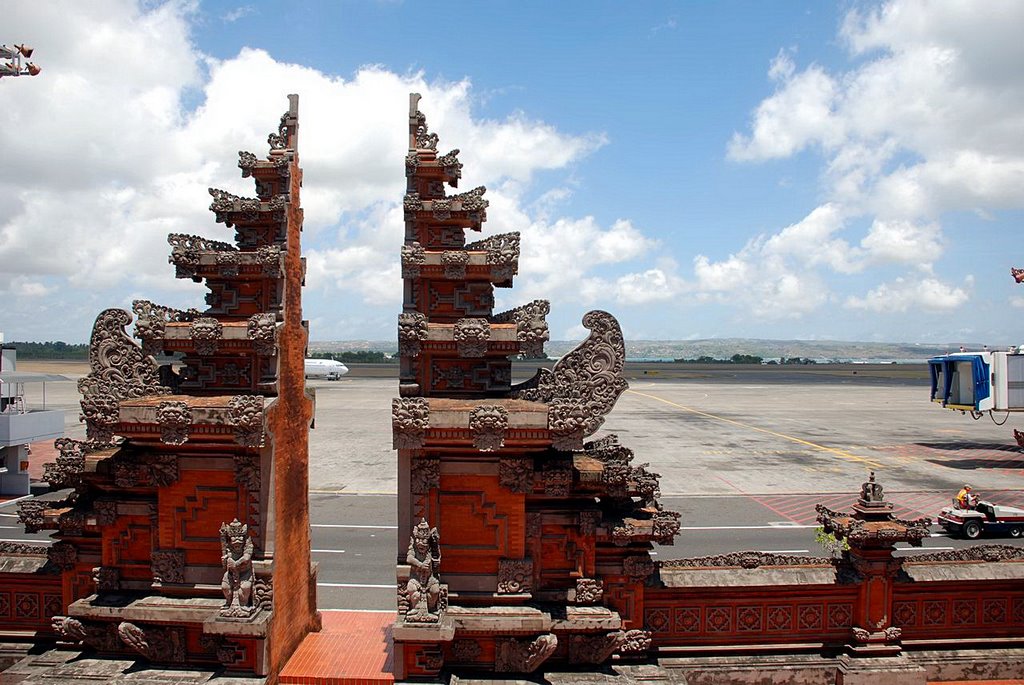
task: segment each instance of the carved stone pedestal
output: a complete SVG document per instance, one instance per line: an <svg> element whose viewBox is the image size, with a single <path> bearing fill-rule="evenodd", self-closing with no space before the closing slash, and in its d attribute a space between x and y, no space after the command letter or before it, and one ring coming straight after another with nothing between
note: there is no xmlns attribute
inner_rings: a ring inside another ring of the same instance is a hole
<svg viewBox="0 0 1024 685"><path fill-rule="evenodd" d="M912 662L906 656L874 657L861 658L844 655L839 657L835 685L927 685L926 671L923 667Z"/></svg>

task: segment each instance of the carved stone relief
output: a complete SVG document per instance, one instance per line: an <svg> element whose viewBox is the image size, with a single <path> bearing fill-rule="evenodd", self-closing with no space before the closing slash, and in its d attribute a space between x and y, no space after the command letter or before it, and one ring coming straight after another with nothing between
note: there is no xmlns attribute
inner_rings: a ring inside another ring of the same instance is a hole
<svg viewBox="0 0 1024 685"><path fill-rule="evenodd" d="M94 325L90 345L90 373L78 381L78 388L83 397L81 403L88 439L107 444L113 439L113 430L118 420L118 405L121 400L137 398L146 396L170 394L170 389L160 385L157 365L124 331L132 320L128 312L118 309L107 309L98 316Z"/></svg>
<svg viewBox="0 0 1024 685"><path fill-rule="evenodd" d="M163 401L156 408L156 419L161 431L161 441L168 444L179 445L186 443L189 436L189 428L192 423L191 411L187 403L180 401Z"/></svg>
<svg viewBox="0 0 1024 685"><path fill-rule="evenodd" d="M495 671L499 672L522 673L529 673L534 671L552 655L557 648L558 640L554 634L548 633L532 639L500 638L495 640Z"/></svg>
<svg viewBox="0 0 1024 685"><path fill-rule="evenodd" d="M549 403L549 427L555 439L555 448L563 450L581 449L583 438L597 430L604 423L604 417L613 407L618 397L629 385L622 376L625 356L624 342L618 322L605 311L590 311L583 318L583 325L591 331L590 337L575 349L560 359L550 371L542 368L531 383L532 387L525 387L516 394L519 398Z"/></svg>
<svg viewBox="0 0 1024 685"><path fill-rule="evenodd" d="M229 418L230 424L234 429L234 438L236 443L246 447L262 447L265 441L264 422L264 397L260 395L236 395L229 402Z"/></svg>
<svg viewBox="0 0 1024 685"><path fill-rule="evenodd" d="M525 558L523 559L500 559L498 564L497 594L527 594L532 592L533 574L533 559Z"/></svg>
<svg viewBox="0 0 1024 685"><path fill-rule="evenodd" d="M156 583L183 583L185 563L184 550L155 550L152 554L151 564L153 579Z"/></svg>
<svg viewBox="0 0 1024 685"><path fill-rule="evenodd" d="M473 444L476 449L483 451L495 451L504 446L504 435L508 425L508 412L504 407L497 405L485 405L476 407L471 411L469 425L473 438Z"/></svg>
<svg viewBox="0 0 1024 685"><path fill-rule="evenodd" d="M403 312L399 317L398 331L399 347L399 355L406 357L418 357L421 351L421 342L427 339L428 331L428 322L426 316L418 312Z"/></svg>
<svg viewBox="0 0 1024 685"><path fill-rule="evenodd" d="M419 449L423 447L425 440L426 432L429 427L429 405L427 399L416 397L410 398L395 398L392 403L393 445L395 449Z"/></svg>
<svg viewBox="0 0 1024 685"><path fill-rule="evenodd" d="M621 631L616 631L611 633L594 635L573 635L569 637L568 656L570 664L600 664L606 661L619 648L625 638L625 633Z"/></svg>
<svg viewBox="0 0 1024 685"><path fill-rule="evenodd" d="M459 356L463 358L475 358L484 357L487 353L488 342L491 336L490 325L486 319L478 318L464 318L458 320L454 326L453 337L457 347Z"/></svg>
<svg viewBox="0 0 1024 685"><path fill-rule="evenodd" d="M633 656L646 654L650 649L652 645L652 632L640 629L626 630L618 649L620 654L628 656Z"/></svg>
<svg viewBox="0 0 1024 685"><path fill-rule="evenodd" d="M410 476L410 489L413 494L420 495L426 494L432 489L438 488L440 483L440 463L439 459L433 458L417 458L412 460Z"/></svg>
<svg viewBox="0 0 1024 685"><path fill-rule="evenodd" d="M184 628L152 627L142 628L130 622L121 622L117 627L117 633L124 644L148 660L160 663L183 663L186 657Z"/></svg>
<svg viewBox="0 0 1024 685"><path fill-rule="evenodd" d="M580 578L576 580L575 597L576 603L580 605L587 605L598 604L602 601L604 589L603 588L603 583L600 579Z"/></svg>
<svg viewBox="0 0 1024 685"><path fill-rule="evenodd" d="M405 589L405 595L407 607L403 620L412 623L437 623L447 608L447 586L440 583L439 573L441 558L438 530L429 526L424 518L413 529L405 562L410 566L410 576Z"/></svg>
<svg viewBox="0 0 1024 685"><path fill-rule="evenodd" d="M464 280L466 276L466 270L469 260L469 254L463 251L454 250L452 251L444 251L441 255L441 263L444 268L444 275L446 279L453 280ZM437 207L438 201L433 203Z"/></svg>
<svg viewBox="0 0 1024 685"><path fill-rule="evenodd" d="M499 463L499 482L501 486L516 494L526 494L532 492L534 480L534 458L527 458L500 458Z"/></svg>
<svg viewBox="0 0 1024 685"><path fill-rule="evenodd" d="M422 265L425 263L425 251L422 245L418 242L413 242L402 245L401 254L402 277L405 279L412 279L419 278Z"/></svg>
<svg viewBox="0 0 1024 685"><path fill-rule="evenodd" d="M118 590L120 586L120 572L117 568L111 567L101 566L93 568L93 581L98 592L109 592Z"/></svg>
<svg viewBox="0 0 1024 685"><path fill-rule="evenodd" d="M547 462L544 466L542 473L545 495L556 497L563 497L568 496L573 479L573 473L571 465L566 462L559 462Z"/></svg>
<svg viewBox="0 0 1024 685"><path fill-rule="evenodd" d="M654 561L649 556L631 556L623 558L623 573L629 577L632 581L643 581L654 573L656 566Z"/></svg>
<svg viewBox="0 0 1024 685"><path fill-rule="evenodd" d="M235 519L231 522L220 525L220 532L222 555L221 559L224 570L221 587L226 602L219 611L220 616L226 618L249 618L258 610L253 601L253 569L252 564L253 542L248 532L248 526Z"/></svg>
<svg viewBox="0 0 1024 685"><path fill-rule="evenodd" d="M73 569L78 560L78 553L77 549L72 543L64 541L59 541L52 544L47 551L48 560L62 570L68 570Z"/></svg>
<svg viewBox="0 0 1024 685"><path fill-rule="evenodd" d="M275 356L277 352L277 322L274 313L259 313L252 316L248 319L247 330L247 336L253 343L254 350L258 355L267 356Z"/></svg>
<svg viewBox="0 0 1024 685"><path fill-rule="evenodd" d="M190 325L190 334L197 353L201 356L207 356L215 354L223 334L223 326L219 320L211 317L201 317L192 321Z"/></svg>

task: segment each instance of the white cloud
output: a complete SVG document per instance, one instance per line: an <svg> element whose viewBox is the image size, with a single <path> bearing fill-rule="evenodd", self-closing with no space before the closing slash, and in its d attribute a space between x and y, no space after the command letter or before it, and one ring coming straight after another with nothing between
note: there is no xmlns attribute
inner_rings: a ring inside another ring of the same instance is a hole
<svg viewBox="0 0 1024 685"><path fill-rule="evenodd" d="M949 311L966 303L969 298L969 290L973 280L969 279L965 282L966 289L949 285L931 277L918 278L910 277L900 277L889 283L883 283L870 291L863 297L851 296L846 299L845 306L849 308L884 313L901 313L920 308L933 311Z"/></svg>
<svg viewBox="0 0 1024 685"><path fill-rule="evenodd" d="M300 94L300 155L305 174L302 194L310 317L330 321L317 308L335 306L343 293L347 325L378 327L362 334L391 338L402 295L398 259L403 233L402 210L409 92L420 92L431 130L441 135L441 149L462 148L463 189L487 183L492 214L485 233L519 230L523 235L523 271L509 306L537 297L588 303L614 297L608 278L593 271L608 266L620 272L656 245L626 218L604 226L592 216L565 216L559 209L571 192L573 164L608 141L602 132L567 134L522 112L485 120L474 113L475 98L470 81L432 81L422 72L400 74L370 64L348 78L280 61L264 50L248 48L225 60L201 54L189 36L200 10L195 2L170 2L156 6L130 0L105 0L94 3L56 2L37 6L17 5L5 10L5 27L17 35L31 35L45 74L35 79L4 79L6 126L0 129L0 144L10 158L19 160L19 178L4 177L0 205L0 264L22 284L20 294L42 301L59 288L73 305L104 291L106 301L75 320L77 339L89 334L80 321L129 292L173 306L202 306L203 287L173 278L165 236L172 231L230 240L232 231L214 223L207 188L214 185L248 197L254 194L251 180L239 178L235 150L265 153L267 132L273 130L291 92ZM566 170L550 189L533 187L538 171ZM313 338L353 336L330 323ZM251 12L246 4L221 17L232 22ZM29 328L29 322L11 320L4 325Z"/></svg>
<svg viewBox="0 0 1024 685"><path fill-rule="evenodd" d="M1024 64L1024 45L1017 34L1024 23L1024 4L1010 0L987 2L890 0L865 11L855 10L847 14L838 37L851 53L851 68L834 71L814 63L798 68L793 50L782 50L770 64L768 74L777 89L754 109L748 133L735 133L727 148L730 158L742 162L789 158L809 149L823 156L823 203L802 221L751 241L737 254L718 264L701 257L694 263L698 284L706 292L722 291L721 279L734 281L741 271L755 289L772 292L764 265L778 259L784 272L801 280L815 276L835 285L844 274L871 273L875 266L897 263L913 267L918 275L879 284L865 295L847 298L849 308L873 311L904 311L913 306L944 311L967 302L971 289L948 286L928 276L944 255L948 241L942 219L944 212L965 211L987 215L991 210L1024 208L1019 188L1024 187L1024 86L1014 65Z"/></svg>

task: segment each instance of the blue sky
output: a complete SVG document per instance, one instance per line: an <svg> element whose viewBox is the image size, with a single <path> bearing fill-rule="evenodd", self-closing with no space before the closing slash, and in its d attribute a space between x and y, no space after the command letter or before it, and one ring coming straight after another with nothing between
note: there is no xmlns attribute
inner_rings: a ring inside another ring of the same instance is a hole
<svg viewBox="0 0 1024 685"><path fill-rule="evenodd" d="M595 307L613 312L633 340L738 337L998 343L1024 342L1024 287L1013 283L1024 208L1024 87L1017 73L1024 51L1014 29L1024 24L1024 4L1013 2L615 2L325 2L269 3L104 1L14 6L0 40L33 44L41 76L0 81L7 120L0 143L20 164L0 180L0 272L11 274L0 290L8 303L0 322L7 339L84 341L99 310L143 298L178 307L201 306L202 287L173 281L164 235L171 231L230 238L206 210L208 185L252 195L234 167L236 149L261 153L290 92L300 93L306 222L303 248L309 262L305 308L314 340L393 339L400 302L399 263L405 97L414 89L443 149L462 148L463 190L486 183L491 204L485 233L520 230L524 257L514 290L499 292L502 309L538 297L552 300L552 338L580 338L582 313Z"/></svg>

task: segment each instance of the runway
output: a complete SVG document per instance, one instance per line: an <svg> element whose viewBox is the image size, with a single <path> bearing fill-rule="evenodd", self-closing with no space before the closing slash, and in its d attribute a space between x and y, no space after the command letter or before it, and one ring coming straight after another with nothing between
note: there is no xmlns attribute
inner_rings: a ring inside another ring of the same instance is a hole
<svg viewBox="0 0 1024 685"><path fill-rule="evenodd" d="M661 477L664 507L682 513L682 530L675 546L657 548L657 559L714 555L747 550L801 554L823 554L814 540L814 505L820 502L838 511L849 507L872 469L899 517L935 516L966 480L986 499L1024 508L1024 455L1013 441L1012 427L1024 428L1024 415L998 427L986 418L980 422L930 404L921 374L898 368L702 369L668 365L627 369L630 385L598 434L614 433ZM390 402L397 393L397 381L388 375L361 375L358 368L340 381L309 381L316 392L316 426L310 436L310 498L313 556L320 566L317 604L324 609L388 610L395 608L394 565L397 554L396 457L391 447ZM68 410L69 435L80 437L74 383L47 384L47 403ZM0 539L25 539L14 517L13 507L0 507ZM961 547L966 541L948 539L937 530L924 546L932 551ZM990 542L1022 544L1005 538Z"/></svg>

